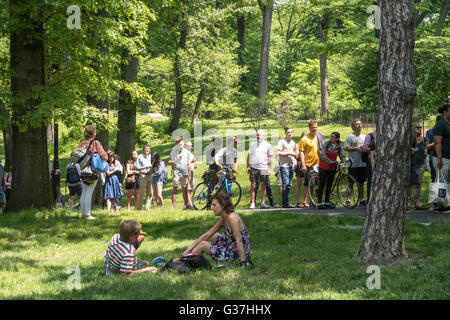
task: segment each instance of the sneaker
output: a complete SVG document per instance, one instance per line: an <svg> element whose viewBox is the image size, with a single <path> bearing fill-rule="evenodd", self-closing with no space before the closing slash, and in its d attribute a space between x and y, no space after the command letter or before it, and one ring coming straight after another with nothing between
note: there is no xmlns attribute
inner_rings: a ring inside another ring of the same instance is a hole
<svg viewBox="0 0 450 320"><path fill-rule="evenodd" d="M270 206L269 206L264 203L261 204L261 209L270 209Z"/></svg>
<svg viewBox="0 0 450 320"><path fill-rule="evenodd" d="M326 207L327 205L327 208L331 209L335 209L336 207L336 206L333 202L329 201L330 202L326 202L325 205Z"/></svg>
<svg viewBox="0 0 450 320"><path fill-rule="evenodd" d="M271 204L271 208L278 208L280 207L275 204Z"/></svg>
<svg viewBox="0 0 450 320"><path fill-rule="evenodd" d="M351 204L350 200L347 200L345 204L345 206L350 206Z"/></svg>
<svg viewBox="0 0 450 320"><path fill-rule="evenodd" d="M251 203L250 208L251 209L255 209L256 208L255 203Z"/></svg>
<svg viewBox="0 0 450 320"><path fill-rule="evenodd" d="M363 199L361 200L360 201L360 205L362 206L366 206L367 204L367 200Z"/></svg>
<svg viewBox="0 0 450 320"><path fill-rule="evenodd" d="M283 205L283 208L296 208L296 207L290 204L285 204L287 205Z"/></svg>
<svg viewBox="0 0 450 320"><path fill-rule="evenodd" d="M322 203L319 203L318 205L318 209L321 210L327 209L327 205Z"/></svg>
<svg viewBox="0 0 450 320"><path fill-rule="evenodd" d="M90 215L88 216L83 216L82 218L85 220L95 220L96 218Z"/></svg>

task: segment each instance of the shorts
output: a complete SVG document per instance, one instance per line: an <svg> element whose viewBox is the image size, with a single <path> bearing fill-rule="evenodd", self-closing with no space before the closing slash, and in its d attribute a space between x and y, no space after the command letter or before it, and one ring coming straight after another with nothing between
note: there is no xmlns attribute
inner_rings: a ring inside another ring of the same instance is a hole
<svg viewBox="0 0 450 320"><path fill-rule="evenodd" d="M361 184L365 182L367 178L367 168L365 167L357 167L355 168L349 168L348 170L348 174L354 177L357 182Z"/></svg>
<svg viewBox="0 0 450 320"><path fill-rule="evenodd" d="M6 196L3 190L3 188L0 188L0 203L6 203Z"/></svg>
<svg viewBox="0 0 450 320"><path fill-rule="evenodd" d="M155 175L151 177L153 178L152 179L151 184L153 185L162 186L164 183L162 177L162 175Z"/></svg>
<svg viewBox="0 0 450 320"><path fill-rule="evenodd" d="M261 170L253 168L250 168L250 173L249 178L251 183L253 183L259 181L265 181L265 177L267 176L267 170Z"/></svg>
<svg viewBox="0 0 450 320"><path fill-rule="evenodd" d="M182 175L174 172L173 175L173 187L178 187L181 182L181 186L184 188L188 186L188 175Z"/></svg>
<svg viewBox="0 0 450 320"><path fill-rule="evenodd" d="M82 185L80 184L73 186L68 186L70 194L70 196L74 196L77 195L81 197L82 191Z"/></svg>
<svg viewBox="0 0 450 320"><path fill-rule="evenodd" d="M314 170L314 167L308 167L307 165L306 170L306 171L304 175L305 179L304 180L304 186L308 186L310 178L311 178L311 174ZM301 169L301 166L300 167Z"/></svg>
<svg viewBox="0 0 450 320"><path fill-rule="evenodd" d="M301 165L301 161L299 160L297 160L297 164L298 163L296 168L295 169L295 173L296 177L301 177L301 178L305 177L305 175L301 170L302 166Z"/></svg>
<svg viewBox="0 0 450 320"><path fill-rule="evenodd" d="M418 172L416 167L412 166L411 165L410 172L410 185L420 185L419 178Z"/></svg>

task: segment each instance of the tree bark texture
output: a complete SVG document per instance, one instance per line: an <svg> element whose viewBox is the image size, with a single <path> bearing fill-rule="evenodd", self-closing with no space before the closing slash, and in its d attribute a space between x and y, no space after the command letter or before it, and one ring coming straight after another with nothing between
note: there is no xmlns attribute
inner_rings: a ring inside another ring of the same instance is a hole
<svg viewBox="0 0 450 320"><path fill-rule="evenodd" d="M321 93L321 111L322 115L327 114L329 111L328 81L327 62L327 54L320 54L320 71ZM321 42L325 44L327 40L327 36L329 24L329 14L326 13L322 19L319 18L320 30L321 38Z"/></svg>
<svg viewBox="0 0 450 320"><path fill-rule="evenodd" d="M381 0L378 2L381 10L380 55L380 61L378 87L378 102L376 154L376 166L373 174L371 195L365 220L361 245L355 256L363 263L388 264L399 258L407 257L404 240L405 224L405 215L408 203L408 192L410 173L411 128L413 105L416 93L416 88L413 67L414 35L414 8L412 0Z"/></svg>
<svg viewBox="0 0 450 320"><path fill-rule="evenodd" d="M169 127L169 131L172 132L178 128L181 117L183 106L183 98L184 94L182 89L181 70L181 65L180 58L178 52L176 52L174 58L174 72L175 82L174 80L176 94L175 105L172 114L172 119ZM178 45L178 49L183 49L186 47L187 35L188 33L187 22L183 12L182 14L182 18L179 42Z"/></svg>
<svg viewBox="0 0 450 320"><path fill-rule="evenodd" d="M11 91L14 98L25 97L24 99L18 100L13 103L12 128L13 151L12 161L14 165L11 196L7 206L8 210L15 211L30 208L48 208L54 206L53 193L51 188L49 168L49 160L47 148L47 124L44 119L39 123L30 124L30 122L26 117L36 110L39 100L31 96L34 87L41 87L45 86L44 63L43 25L31 19L28 12L23 12L19 18L27 24L26 28L14 31L10 34L10 47L11 67L13 71L11 78ZM20 1L11 1L12 5L24 4ZM13 9L10 15L16 15ZM20 122L22 130L18 127Z"/></svg>
<svg viewBox="0 0 450 320"><path fill-rule="evenodd" d="M132 102L129 93L125 90L121 89L119 93L118 131L117 135L116 152L120 157L122 162L126 161L135 147L136 139L136 102ZM121 65L121 73L122 79L129 83L136 82L137 80L139 65L139 58L136 56L131 56L128 50L124 48L122 58L128 62Z"/></svg>
<svg viewBox="0 0 450 320"><path fill-rule="evenodd" d="M258 99L260 99L259 106L262 114L266 114L268 110L267 105L265 98L268 92L269 61L270 40L273 8L273 5L266 6L262 0L258 0L259 5L262 13L263 18L261 39L260 60L259 76L258 95Z"/></svg>

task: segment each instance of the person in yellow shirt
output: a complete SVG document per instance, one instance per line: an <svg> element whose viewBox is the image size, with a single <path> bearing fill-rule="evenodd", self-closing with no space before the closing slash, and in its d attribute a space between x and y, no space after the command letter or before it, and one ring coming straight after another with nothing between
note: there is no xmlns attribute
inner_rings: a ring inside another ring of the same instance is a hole
<svg viewBox="0 0 450 320"><path fill-rule="evenodd" d="M309 123L309 134L305 135L300 141L298 148L299 152L299 156L301 163L301 172L303 172L305 176L304 181L304 200L303 207L309 207L307 200L309 196L309 192L308 185L310 177L310 171L313 170L313 167L319 164L319 149L323 146L324 142L324 136L317 132L318 128L318 122L315 120L311 120Z"/></svg>

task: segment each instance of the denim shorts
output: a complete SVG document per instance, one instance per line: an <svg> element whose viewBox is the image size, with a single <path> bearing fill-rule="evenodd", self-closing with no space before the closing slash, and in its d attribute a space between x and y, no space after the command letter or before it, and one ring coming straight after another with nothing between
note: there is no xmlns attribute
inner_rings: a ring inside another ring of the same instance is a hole
<svg viewBox="0 0 450 320"><path fill-rule="evenodd" d="M163 185L163 180L161 176L162 175L155 175L153 176L152 177L152 185L156 185L161 186Z"/></svg>

